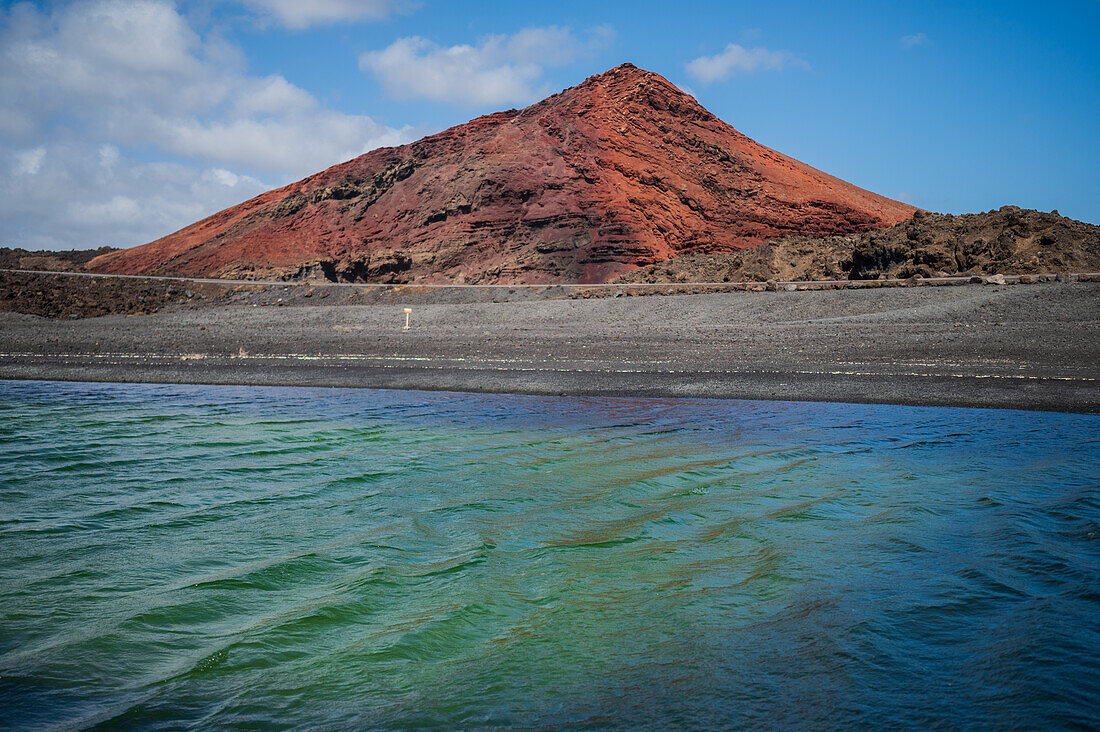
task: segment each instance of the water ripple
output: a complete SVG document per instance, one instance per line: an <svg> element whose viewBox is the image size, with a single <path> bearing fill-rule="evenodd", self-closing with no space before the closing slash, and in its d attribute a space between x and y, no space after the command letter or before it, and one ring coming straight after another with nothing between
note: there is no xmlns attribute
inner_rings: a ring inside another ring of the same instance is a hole
<svg viewBox="0 0 1100 732"><path fill-rule="evenodd" d="M336 390L0 382L0 557L0 727L411 727L578 726L582 727L877 726L927 727L1092 726L1100 700L1093 662L1100 651L1100 443L1096 416L823 404L496 396Z"/></svg>

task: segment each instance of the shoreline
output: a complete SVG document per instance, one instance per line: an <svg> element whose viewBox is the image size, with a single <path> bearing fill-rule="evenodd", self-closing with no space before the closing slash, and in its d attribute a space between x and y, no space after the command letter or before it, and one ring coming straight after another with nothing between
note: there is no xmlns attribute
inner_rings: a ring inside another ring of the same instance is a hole
<svg viewBox="0 0 1100 732"><path fill-rule="evenodd" d="M256 368L205 364L200 368L188 368L194 358L137 357L150 362L139 368L97 365L91 362L58 364L38 362L17 367L8 360L0 370L0 380L97 383L400 390L477 394L504 394L536 396L738 400L979 409L999 409L1097 415L1100 410L1087 399L1095 389L1095 378L1067 385L1065 378L1026 377L1033 382L1057 381L1055 390L1048 385L1022 396L1015 379L992 388L975 388L982 380L1005 377L954 375L948 377L966 389L966 396L947 396L939 385L945 378L935 374L873 374L854 372L819 374L748 371L723 379L693 375L664 378L650 374L631 374L628 378L593 379L593 372L577 371L564 376L561 370L543 372L542 378L530 379L527 373L504 370L467 369L451 371L439 380L439 373L413 368L386 370L328 366L321 375L312 361L307 376L303 366L288 365L285 357L256 360L282 363L282 369L267 364ZM797 376L807 383L788 390L791 376ZM886 392L890 397L874 398Z"/></svg>
<svg viewBox="0 0 1100 732"><path fill-rule="evenodd" d="M1100 413L1100 282L1008 286L751 292L656 297L412 303L412 328L405 332L402 303L311 305L173 305L154 315L60 320L0 312L0 378L115 382L354 387L522 394L792 400Z"/></svg>

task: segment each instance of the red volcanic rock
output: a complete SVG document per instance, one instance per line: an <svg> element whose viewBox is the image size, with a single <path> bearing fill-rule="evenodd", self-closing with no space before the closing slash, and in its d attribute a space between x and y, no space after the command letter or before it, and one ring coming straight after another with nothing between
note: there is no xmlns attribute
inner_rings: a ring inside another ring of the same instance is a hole
<svg viewBox="0 0 1100 732"><path fill-rule="evenodd" d="M381 148L218 213L155 242L95 258L88 268L100 272L161 273L223 277L306 277L387 282L597 282L689 252L731 251L789 235L824 236L886 227L911 216L914 207L865 191L752 141L709 112L661 76L624 64L525 109L494 113L399 148Z"/></svg>

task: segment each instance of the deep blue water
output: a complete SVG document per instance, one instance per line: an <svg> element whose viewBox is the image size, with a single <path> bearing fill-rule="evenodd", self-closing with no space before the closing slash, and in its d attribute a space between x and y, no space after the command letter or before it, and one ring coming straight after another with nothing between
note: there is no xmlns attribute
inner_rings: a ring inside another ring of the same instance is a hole
<svg viewBox="0 0 1100 732"><path fill-rule="evenodd" d="M1095 728L1100 695L1100 420L1090 415L817 403L536 397L358 390L0 382L0 725L7 727L463 727L508 726L604 728L750 727Z"/></svg>

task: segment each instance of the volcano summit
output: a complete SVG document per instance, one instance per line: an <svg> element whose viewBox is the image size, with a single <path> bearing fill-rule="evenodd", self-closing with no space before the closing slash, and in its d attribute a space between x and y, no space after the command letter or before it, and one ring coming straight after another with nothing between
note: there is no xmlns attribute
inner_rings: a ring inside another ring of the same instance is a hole
<svg viewBox="0 0 1100 732"><path fill-rule="evenodd" d="M912 216L914 207L863 190L752 141L712 114L659 75L624 64L522 110L497 112L400 147L377 149L299 181L227 209L151 243L97 257L87 267L99 272L196 276L441 283L598 282L687 253L733 251L789 235L823 236L880 229Z"/></svg>

